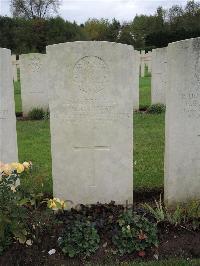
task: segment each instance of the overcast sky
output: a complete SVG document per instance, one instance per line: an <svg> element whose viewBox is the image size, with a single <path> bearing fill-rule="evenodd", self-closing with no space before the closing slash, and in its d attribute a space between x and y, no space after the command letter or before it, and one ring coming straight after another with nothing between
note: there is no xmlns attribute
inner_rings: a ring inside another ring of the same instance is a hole
<svg viewBox="0 0 200 266"><path fill-rule="evenodd" d="M184 5L188 0L62 0L62 4L60 8L59 15L65 19L71 21L75 21L79 23L83 23L89 18L106 18L110 19L115 18L121 21L125 21L132 20L136 14L154 14L158 6L161 6L165 8L168 8L175 4L179 4ZM6 15L10 16L9 6L10 0L0 0L0 15Z"/></svg>

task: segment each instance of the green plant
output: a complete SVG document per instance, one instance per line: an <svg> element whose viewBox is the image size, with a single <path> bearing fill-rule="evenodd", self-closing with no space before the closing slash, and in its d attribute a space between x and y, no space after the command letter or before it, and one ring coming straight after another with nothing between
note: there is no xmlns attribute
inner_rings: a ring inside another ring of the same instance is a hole
<svg viewBox="0 0 200 266"><path fill-rule="evenodd" d="M195 230L199 228L200 228L200 200L195 200L190 202L186 205L185 210L185 222L191 222L192 224L192 228Z"/></svg>
<svg viewBox="0 0 200 266"><path fill-rule="evenodd" d="M155 200L155 207L153 207L146 203L142 205L155 219L157 222L157 223L166 221L174 225L182 224L180 223L185 220L185 212L183 208L180 206L178 204L174 210L168 210L167 207L165 207L160 196L159 202Z"/></svg>
<svg viewBox="0 0 200 266"><path fill-rule="evenodd" d="M45 118L45 110L44 112L43 108L33 108L30 112L29 110L28 117L32 120L41 120Z"/></svg>
<svg viewBox="0 0 200 266"><path fill-rule="evenodd" d="M165 208L162 203L161 194L160 197L159 201L156 201L155 199L155 203L156 207L154 208L148 204L146 203L142 205L145 209L151 213L158 223L159 222L164 221L166 217L165 210Z"/></svg>
<svg viewBox="0 0 200 266"><path fill-rule="evenodd" d="M59 238L59 245L61 248L63 253L69 255L69 257L73 257L79 255L83 255L88 256L92 253L93 253L97 250L99 246L100 238L97 231L93 225L88 221L75 221L70 224L65 230L61 238Z"/></svg>
<svg viewBox="0 0 200 266"><path fill-rule="evenodd" d="M19 178L20 174L24 171L24 166L20 164L15 163L10 165L4 165L0 164L0 255L6 247L12 243L13 237L21 243L25 243L28 235L26 222L27 218L27 209L23 205L21 192L19 188ZM24 164L27 165L28 163Z"/></svg>
<svg viewBox="0 0 200 266"><path fill-rule="evenodd" d="M163 104L157 103L159 104L153 104L147 109L147 113L153 114L157 114L164 113L166 108L164 104Z"/></svg>
<svg viewBox="0 0 200 266"><path fill-rule="evenodd" d="M158 245L157 232L157 230L156 225L151 223L144 217L136 214L131 211L127 211L119 217L112 239L113 244L116 246L120 254L122 255L126 253L131 253L136 251L140 253L141 252L143 252L148 248L154 247Z"/></svg>

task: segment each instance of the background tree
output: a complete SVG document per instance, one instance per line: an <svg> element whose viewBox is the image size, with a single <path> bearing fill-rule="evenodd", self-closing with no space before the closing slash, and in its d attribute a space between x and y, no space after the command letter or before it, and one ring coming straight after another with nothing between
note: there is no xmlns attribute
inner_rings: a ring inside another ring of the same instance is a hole
<svg viewBox="0 0 200 266"><path fill-rule="evenodd" d="M53 14L57 13L61 2L60 1L62 0L11 0L11 11L13 15L13 17L23 17L28 19L41 18L45 18Z"/></svg>

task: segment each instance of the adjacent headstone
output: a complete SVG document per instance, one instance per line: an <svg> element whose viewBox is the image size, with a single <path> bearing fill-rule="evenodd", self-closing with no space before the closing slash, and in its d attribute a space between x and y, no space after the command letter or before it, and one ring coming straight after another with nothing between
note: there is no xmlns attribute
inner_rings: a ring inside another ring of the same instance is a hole
<svg viewBox="0 0 200 266"><path fill-rule="evenodd" d="M200 114L200 38L196 38L169 44L168 50L168 80L169 78L168 89L166 95L166 128L165 179L165 201L171 205L196 199L200 199Z"/></svg>
<svg viewBox="0 0 200 266"><path fill-rule="evenodd" d="M134 53L134 62L133 77L134 82L133 87L133 109L135 110L139 110L139 86L140 70L140 52L135 50Z"/></svg>
<svg viewBox="0 0 200 266"><path fill-rule="evenodd" d="M160 104L165 104L165 93L167 85L167 47L163 48L154 49L152 53L152 69L151 88L151 103L153 104L162 103Z"/></svg>
<svg viewBox="0 0 200 266"><path fill-rule="evenodd" d="M145 51L143 50L141 51L140 60L140 76L143 77L145 76L145 64L144 60L145 56Z"/></svg>
<svg viewBox="0 0 200 266"><path fill-rule="evenodd" d="M134 52L131 46L114 43L104 42L74 42L48 46L47 49L50 83L50 112L52 161L53 175L53 188L54 196L68 200L72 200L74 204L82 203L89 204L98 202L107 203L113 200L119 203L132 202L133 198L133 119L132 111L133 109L133 86L135 77L131 74L134 66Z"/></svg>
<svg viewBox="0 0 200 266"><path fill-rule="evenodd" d="M148 72L151 73L152 65L152 52L150 51L146 54L145 61L146 66L147 64Z"/></svg>
<svg viewBox="0 0 200 266"><path fill-rule="evenodd" d="M22 106L23 116L27 116L29 112L34 108L43 108L45 112L48 108L48 80L46 75L47 73L48 67L46 64L46 54L31 53L33 54L28 54L20 55L20 70L21 90Z"/></svg>
<svg viewBox="0 0 200 266"><path fill-rule="evenodd" d="M0 105L0 162L9 163L18 161L17 139L16 128L15 106L14 99L14 91L12 77L12 73L11 50L0 48Z"/></svg>
<svg viewBox="0 0 200 266"><path fill-rule="evenodd" d="M16 81L18 80L17 75L17 64L16 55L12 55L12 68L13 76L13 80Z"/></svg>

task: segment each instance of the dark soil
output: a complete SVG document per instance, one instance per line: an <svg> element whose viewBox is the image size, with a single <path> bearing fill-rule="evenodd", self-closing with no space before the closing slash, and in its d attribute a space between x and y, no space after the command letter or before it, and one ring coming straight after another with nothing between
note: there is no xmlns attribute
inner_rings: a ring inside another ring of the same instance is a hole
<svg viewBox="0 0 200 266"><path fill-rule="evenodd" d="M122 262L126 262L134 260L152 260L174 258L200 258L200 231L193 231L190 226L173 226L168 223L162 223L158 225L158 230L159 246L160 247L145 251L145 256L142 258L136 253L130 255L120 256L113 252L114 249L111 243L109 234L112 225L116 220L119 214L123 212L124 208L121 206L117 206L112 203L107 205L103 205L99 204L88 207L82 205L70 212L68 211L63 214L57 215L57 222L49 232L42 232L41 240L40 243L29 246L22 245L17 242L12 245L0 258L0 265L5 266L21 266L32 265L36 266L45 265L49 266L74 265L86 265L89 261L93 266L99 263L102 265L110 264L111 265L118 265ZM63 230L67 225L75 219L82 219L82 217L86 217L91 221L95 221L97 228L102 240L100 247L96 253L89 258L86 259L82 257L71 259L63 255L58 246L57 241ZM144 215L151 220L153 218L144 213L144 210L140 208L136 208L137 212ZM50 249L55 249L56 253L52 255L47 254Z"/></svg>

